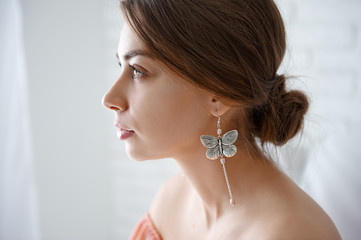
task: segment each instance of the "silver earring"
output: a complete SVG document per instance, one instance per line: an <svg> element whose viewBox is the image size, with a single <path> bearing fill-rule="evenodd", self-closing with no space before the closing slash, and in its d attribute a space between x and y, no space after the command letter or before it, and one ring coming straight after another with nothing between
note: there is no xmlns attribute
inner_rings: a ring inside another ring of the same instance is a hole
<svg viewBox="0 0 361 240"><path fill-rule="evenodd" d="M230 203L233 208L235 205L235 201L233 198L231 188L229 182L227 173L225 165L226 161L226 157L231 157L235 155L237 151L236 146L232 144L235 142L238 137L238 130L232 130L228 132L221 136L222 132L220 125L221 121L220 116L216 116L218 117L217 124L217 137L212 136L208 135L201 135L200 139L203 145L208 148L206 155L207 159L215 160L220 157L220 161L222 165L230 198Z"/></svg>

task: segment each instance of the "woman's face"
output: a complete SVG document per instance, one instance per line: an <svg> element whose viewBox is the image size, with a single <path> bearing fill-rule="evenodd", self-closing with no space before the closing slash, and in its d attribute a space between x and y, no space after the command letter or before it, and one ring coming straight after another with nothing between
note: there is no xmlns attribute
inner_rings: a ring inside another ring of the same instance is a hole
<svg viewBox="0 0 361 240"><path fill-rule="evenodd" d="M203 134L209 134L209 127L215 125L214 121L210 124L210 119L215 120L211 115L207 106L209 95L192 87L183 79L160 62L146 55L138 37L126 23L122 30L117 53L121 67L119 78L103 98L103 104L115 112L115 124L118 129L118 137L125 141L127 154L132 158L138 160L155 159L173 157L188 151L194 151L194 148L203 148L198 138Z"/></svg>

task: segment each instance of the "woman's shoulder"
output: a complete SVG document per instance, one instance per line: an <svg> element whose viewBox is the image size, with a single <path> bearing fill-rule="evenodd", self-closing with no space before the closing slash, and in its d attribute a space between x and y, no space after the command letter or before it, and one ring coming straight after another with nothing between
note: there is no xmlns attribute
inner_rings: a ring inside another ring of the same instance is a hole
<svg viewBox="0 0 361 240"><path fill-rule="evenodd" d="M255 218L251 218L252 223L246 232L249 237L244 239L251 239L256 238L260 239L334 239L336 240L341 239L336 227L331 219L323 209L311 198L292 182L292 184L279 184L278 186L280 189L272 193L266 195L270 198L259 201L256 201L255 212Z"/></svg>
<svg viewBox="0 0 361 240"><path fill-rule="evenodd" d="M183 202L187 195L189 188L186 180L182 174L177 174L169 179L164 183L162 185L159 189L154 199L150 209L150 214L154 222L154 224L158 229L165 225L163 223L169 222L171 216L177 216L177 212L180 211Z"/></svg>
<svg viewBox="0 0 361 240"><path fill-rule="evenodd" d="M159 189L158 190L153 201L151 208L151 213L153 212L157 212L162 209L168 204L173 205L181 200L185 196L179 197L179 194L184 193L187 189L187 184L185 179L183 175L181 174L176 174L163 183Z"/></svg>
<svg viewBox="0 0 361 240"><path fill-rule="evenodd" d="M322 216L318 216L315 214L310 214L306 217L306 213L297 212L281 214L272 218L265 218L257 224L255 224L247 233L247 237L244 239L255 239L253 238L262 239L276 240L281 239L298 239L337 240L342 239L332 221L328 217Z"/></svg>
<svg viewBox="0 0 361 240"><path fill-rule="evenodd" d="M341 238L335 226L326 213L320 213L318 209L314 209L313 213L311 209L299 209L295 208L289 209L286 208L282 209L271 209L263 213L260 213L258 217L252 216L247 218L248 220L244 219L240 225L237 220L243 218L242 214L233 214L231 218L226 220L228 220L226 225L222 225L224 229L228 228L230 230L227 235L227 239L254 239L277 240L288 239L301 240L305 239L316 240L340 240ZM213 239L219 239L220 235Z"/></svg>
<svg viewBox="0 0 361 240"><path fill-rule="evenodd" d="M231 237L228 239L267 239L271 240L276 239L341 239L336 227L325 211L311 198L295 184L287 178L281 175L276 182L270 181L269 185L265 185L258 191L254 190L253 192L257 192L247 204L240 208L240 211L231 211L228 217L226 218L222 228L229 226Z"/></svg>

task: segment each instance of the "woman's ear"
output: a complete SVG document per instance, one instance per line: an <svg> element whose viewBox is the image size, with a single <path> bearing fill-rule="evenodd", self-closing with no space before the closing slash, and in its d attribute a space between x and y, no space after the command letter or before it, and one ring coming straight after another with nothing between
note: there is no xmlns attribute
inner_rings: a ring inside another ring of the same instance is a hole
<svg viewBox="0 0 361 240"><path fill-rule="evenodd" d="M212 96L209 101L209 105L210 113L214 116L221 116L227 112L231 107L233 103L232 101L219 98L220 97Z"/></svg>

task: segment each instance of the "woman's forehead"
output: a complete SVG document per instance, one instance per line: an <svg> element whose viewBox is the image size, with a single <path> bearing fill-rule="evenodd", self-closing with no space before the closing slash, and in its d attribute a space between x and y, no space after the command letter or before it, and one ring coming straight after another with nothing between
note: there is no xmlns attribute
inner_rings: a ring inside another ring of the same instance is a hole
<svg viewBox="0 0 361 240"><path fill-rule="evenodd" d="M118 48L117 53L119 58L128 58L134 55L145 55L146 50L145 52L143 45L142 47L141 41L137 35L131 27L126 23L125 22L122 28L119 40Z"/></svg>

